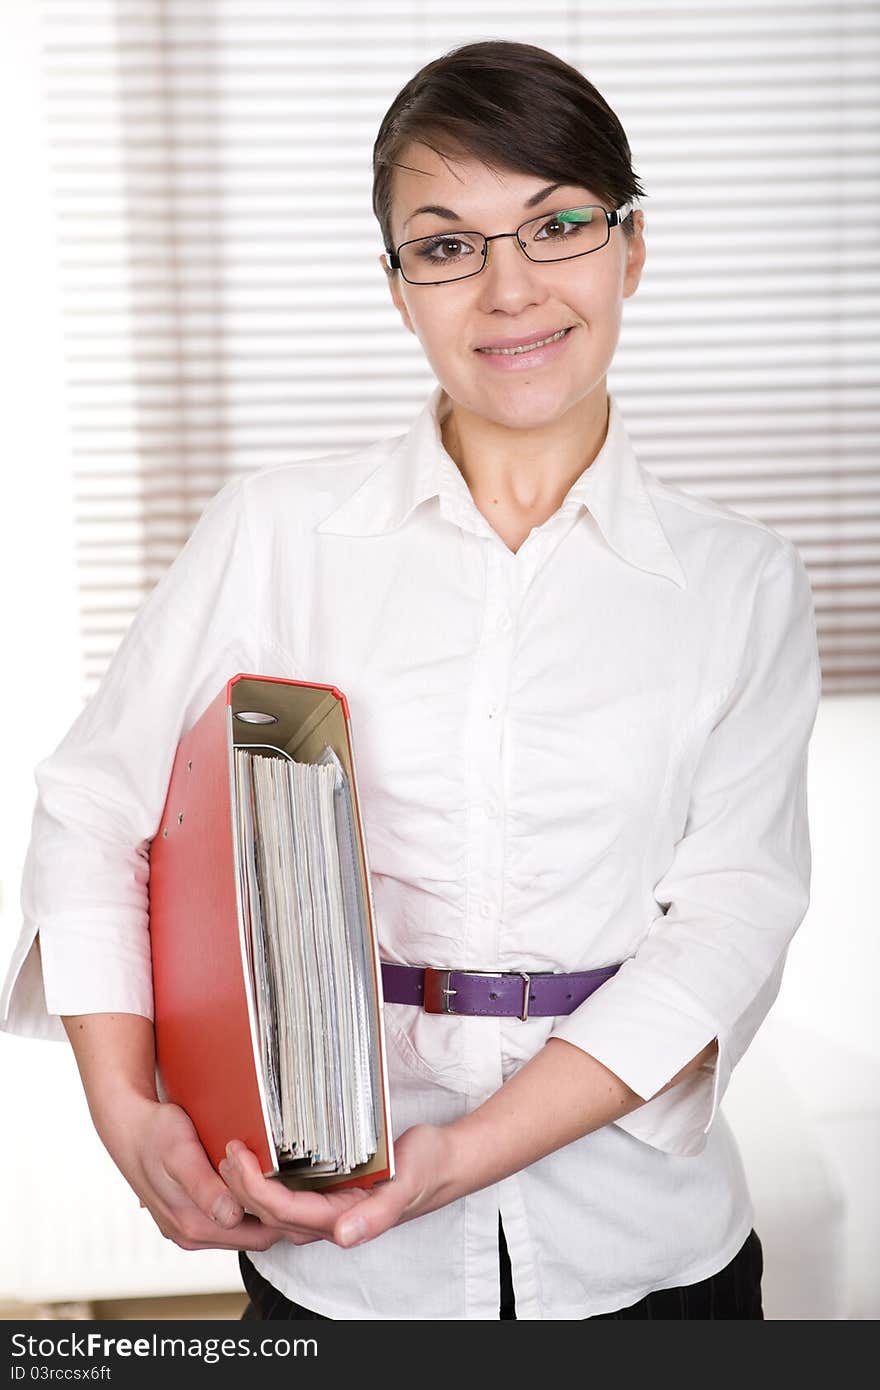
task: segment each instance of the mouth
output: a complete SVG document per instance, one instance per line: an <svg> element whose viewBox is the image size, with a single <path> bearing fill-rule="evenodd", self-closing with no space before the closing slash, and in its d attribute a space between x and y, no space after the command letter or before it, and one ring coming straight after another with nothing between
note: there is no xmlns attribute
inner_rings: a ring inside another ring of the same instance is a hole
<svg viewBox="0 0 880 1390"><path fill-rule="evenodd" d="M479 347L474 350L487 355L501 355L508 356L525 355L538 349L562 340L573 330L574 325L570 325L555 332L537 339L527 340L519 344L514 344L503 346Z"/></svg>

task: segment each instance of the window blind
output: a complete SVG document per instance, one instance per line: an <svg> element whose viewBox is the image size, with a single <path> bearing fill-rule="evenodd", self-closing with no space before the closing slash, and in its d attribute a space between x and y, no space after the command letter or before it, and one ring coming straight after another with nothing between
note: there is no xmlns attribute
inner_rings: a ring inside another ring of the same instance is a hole
<svg viewBox="0 0 880 1390"><path fill-rule="evenodd" d="M378 261L382 241L370 208L372 144L382 115L399 87L424 63L459 43L497 37L540 44L578 66L607 98L625 125L645 197L647 260L640 287L625 304L620 344L609 376L642 461L656 476L770 523L797 544L809 570L816 602L825 693L880 691L880 468L878 464L880 15L874 3L618 0L613 4L523 4L516 0L378 0L319 9L289 0L43 0L45 86L63 299L69 405L73 424L84 692L91 693L141 601L176 555L209 498L232 476L274 464L343 451L405 429L434 380L418 344L398 320Z"/></svg>

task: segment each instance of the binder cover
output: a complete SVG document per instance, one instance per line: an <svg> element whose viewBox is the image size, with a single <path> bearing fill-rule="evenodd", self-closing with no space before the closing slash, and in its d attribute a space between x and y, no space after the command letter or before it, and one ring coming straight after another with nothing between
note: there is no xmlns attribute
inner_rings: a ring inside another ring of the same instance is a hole
<svg viewBox="0 0 880 1390"><path fill-rule="evenodd" d="M345 696L331 685L240 673L232 677L178 744L160 825L150 845L150 923L159 1094L187 1111L215 1168L220 1164L229 1139L240 1138L258 1157L265 1176L275 1175L291 1189L366 1187L394 1176L390 1102L383 1021L382 975L350 732L350 716ZM356 824L358 873L369 934L366 953L371 969L381 1117L378 1152L368 1161L343 1174L287 1172L274 1144L262 1071L254 991L249 962L247 923L240 898L233 748L254 745L281 750L300 762L316 762L327 744L334 750L348 777Z"/></svg>

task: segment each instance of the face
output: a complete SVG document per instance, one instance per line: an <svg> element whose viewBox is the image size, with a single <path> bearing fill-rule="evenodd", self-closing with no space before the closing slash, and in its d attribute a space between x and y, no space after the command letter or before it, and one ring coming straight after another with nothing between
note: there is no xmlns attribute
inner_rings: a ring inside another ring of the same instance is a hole
<svg viewBox="0 0 880 1390"><path fill-rule="evenodd" d="M644 261L643 212L635 211L636 234L628 240L619 227L612 228L607 245L587 255L556 262L530 262L513 238L489 242L487 266L477 276L437 285L412 285L397 272L387 276L392 298L407 329L416 335L437 379L452 400L473 413L509 427L531 429L552 423L590 399L605 401L605 378L619 339L623 300L636 291ZM589 189L578 185L561 186L530 208L526 201L552 181L505 170L491 170L475 160L447 161L422 144L410 146L400 162L413 168L395 168L392 218L393 244L445 231L476 230L488 235L514 231L523 221L570 206L602 203ZM572 329L559 348L530 363L528 354L515 358L489 358L475 349L490 342L551 334L570 325ZM431 213L412 213L423 204L436 204L459 214L457 220ZM496 366L497 361L517 363L513 369ZM388 274L387 256L379 259Z"/></svg>

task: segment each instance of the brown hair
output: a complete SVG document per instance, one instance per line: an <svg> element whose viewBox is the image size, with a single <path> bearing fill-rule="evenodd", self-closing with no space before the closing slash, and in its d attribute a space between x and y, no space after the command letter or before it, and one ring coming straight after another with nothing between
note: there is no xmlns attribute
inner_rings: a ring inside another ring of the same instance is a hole
<svg viewBox="0 0 880 1390"><path fill-rule="evenodd" d="M391 220L394 170L410 142L423 143L445 159L468 154L491 168L506 168L555 181L585 186L613 207L646 196L632 168L630 147L621 122L599 92L578 70L544 48L513 41L489 40L458 46L425 65L402 87L384 116L373 149L373 211L379 223L385 248L393 246ZM623 235L632 236L635 231L632 212L622 222Z"/></svg>

